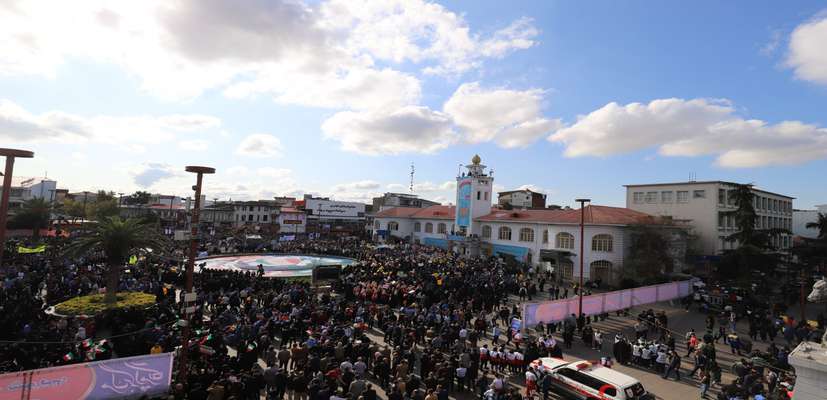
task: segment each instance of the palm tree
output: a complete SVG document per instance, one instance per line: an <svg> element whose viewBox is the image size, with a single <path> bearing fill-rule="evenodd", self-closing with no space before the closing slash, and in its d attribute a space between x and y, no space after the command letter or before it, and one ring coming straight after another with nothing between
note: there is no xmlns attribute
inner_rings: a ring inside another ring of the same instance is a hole
<svg viewBox="0 0 827 400"><path fill-rule="evenodd" d="M24 202L21 208L10 221L10 225L15 228L32 229L32 235L34 239L38 239L40 230L49 226L51 211L50 203L41 198L34 198Z"/></svg>
<svg viewBox="0 0 827 400"><path fill-rule="evenodd" d="M88 232L87 236L80 238L66 249L69 256L79 256L99 251L103 252L108 268L106 280L106 295L104 301L109 304L117 301L116 295L121 269L131 255L139 249L149 248L157 252L165 248L167 244L167 239L158 233L157 229L153 226L140 219L122 219L118 217L111 217L100 221Z"/></svg>
<svg viewBox="0 0 827 400"><path fill-rule="evenodd" d="M813 222L809 222L806 224L806 228L811 229L818 229L819 231L817 238L823 240L827 240L827 214L823 213L818 213L817 221Z"/></svg>

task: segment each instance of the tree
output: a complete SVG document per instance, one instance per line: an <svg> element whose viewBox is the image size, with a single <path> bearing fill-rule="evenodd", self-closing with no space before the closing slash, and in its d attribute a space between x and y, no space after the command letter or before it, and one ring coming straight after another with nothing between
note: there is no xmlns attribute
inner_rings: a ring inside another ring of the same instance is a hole
<svg viewBox="0 0 827 400"><path fill-rule="evenodd" d="M128 196L123 199L125 204L130 205L140 205L149 204L151 197L151 193L144 191L136 191L136 192Z"/></svg>
<svg viewBox="0 0 827 400"><path fill-rule="evenodd" d="M757 216L754 206L754 196L751 184L736 184L734 189L729 190L728 196L733 199L737 210L725 212L725 215L734 217L736 232L726 237L727 242L736 242L739 246L734 250L727 250L724 254L718 271L725 277L730 278L748 278L754 270L765 272L771 272L781 261L779 255L775 252L776 248L772 244L772 238L788 232L784 229L775 228L767 229L756 229Z"/></svg>
<svg viewBox="0 0 827 400"><path fill-rule="evenodd" d="M637 225L630 227L629 261L624 263L624 268L628 274L633 275L634 279L641 282L655 278L673 270L675 262L669 251L671 247L664 231L648 225Z"/></svg>
<svg viewBox="0 0 827 400"><path fill-rule="evenodd" d="M808 222L805 226L809 229L818 229L819 232L817 238L821 240L827 241L827 214L822 213L818 213L817 221L813 222Z"/></svg>
<svg viewBox="0 0 827 400"><path fill-rule="evenodd" d="M105 302L111 304L117 301L116 295L121 269L128 260L130 256L140 249L150 248L157 253L167 247L167 239L160 235L154 226L138 219L122 219L117 216L100 220L88 233L87 236L81 237L67 248L66 254L70 256L75 257L99 251L103 252L107 265Z"/></svg>
<svg viewBox="0 0 827 400"><path fill-rule="evenodd" d="M47 228L50 222L51 208L50 203L41 198L33 198L33 199L25 201L19 211L13 217L10 221L11 228L24 229L32 229L32 235L36 240L39 236L40 229Z"/></svg>
<svg viewBox="0 0 827 400"><path fill-rule="evenodd" d="M118 216L120 211L116 199L109 199L101 200L99 197L91 206L89 212L92 217L96 220L101 220L109 217Z"/></svg>

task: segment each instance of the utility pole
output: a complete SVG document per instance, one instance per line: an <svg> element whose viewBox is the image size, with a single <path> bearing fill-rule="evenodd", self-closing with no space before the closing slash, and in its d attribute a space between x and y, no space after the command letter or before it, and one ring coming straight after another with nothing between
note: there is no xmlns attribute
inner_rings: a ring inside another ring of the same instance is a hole
<svg viewBox="0 0 827 400"><path fill-rule="evenodd" d="M3 181L2 193L0 196L0 268L2 264L5 247L5 243L9 198L11 190L14 162L15 158L31 158L35 155L32 151L4 148L0 148L0 156L5 156L5 167Z"/></svg>
<svg viewBox="0 0 827 400"><path fill-rule="evenodd" d="M190 243L189 254L186 267L185 291L181 295L183 299L182 303L184 316L182 334L182 342L179 361L179 382L183 384L186 382L187 370L187 355L189 343L190 331L190 316L195 310L195 306L188 306L195 301L196 296L193 290L193 282L194 264L198 242L198 227L199 213L203 174L211 174L215 173L215 169L210 167L198 166L186 166L185 171L198 174L196 184L192 188L195 192L195 209L193 210L192 223L190 234Z"/></svg>
<svg viewBox="0 0 827 400"><path fill-rule="evenodd" d="M583 295L584 291L583 289L584 261L585 256L584 249L585 236L584 234L585 212L585 203L590 202L590 199L581 198L574 200L580 203L581 212L580 219L580 243L579 266L580 274L578 290L578 313L577 318L579 319L582 314Z"/></svg>

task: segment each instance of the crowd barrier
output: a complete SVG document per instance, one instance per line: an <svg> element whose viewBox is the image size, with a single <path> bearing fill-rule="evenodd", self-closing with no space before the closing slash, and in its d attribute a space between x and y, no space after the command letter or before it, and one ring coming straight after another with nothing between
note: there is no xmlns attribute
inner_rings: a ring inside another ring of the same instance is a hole
<svg viewBox="0 0 827 400"><path fill-rule="evenodd" d="M691 285L689 280L642 287L583 296L583 313L588 316L611 312L637 306L685 297L691 294ZM542 302L527 303L523 305L523 327L533 327L541 323L558 322L573 314L577 315L579 304L578 297Z"/></svg>
<svg viewBox="0 0 827 400"><path fill-rule="evenodd" d="M173 352L158 354L123 358L11 373L0 375L0 400L23 399L101 400L106 399L130 399L149 398L164 394L169 390L171 380Z"/></svg>

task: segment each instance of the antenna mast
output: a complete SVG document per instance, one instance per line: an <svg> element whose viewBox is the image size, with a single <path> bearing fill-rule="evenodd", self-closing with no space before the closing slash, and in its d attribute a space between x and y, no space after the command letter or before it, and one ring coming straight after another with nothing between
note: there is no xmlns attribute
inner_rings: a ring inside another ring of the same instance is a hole
<svg viewBox="0 0 827 400"><path fill-rule="evenodd" d="M411 165L410 174L410 184L409 189L411 193L412 195L414 191L414 175L415 171L414 164L412 161Z"/></svg>

